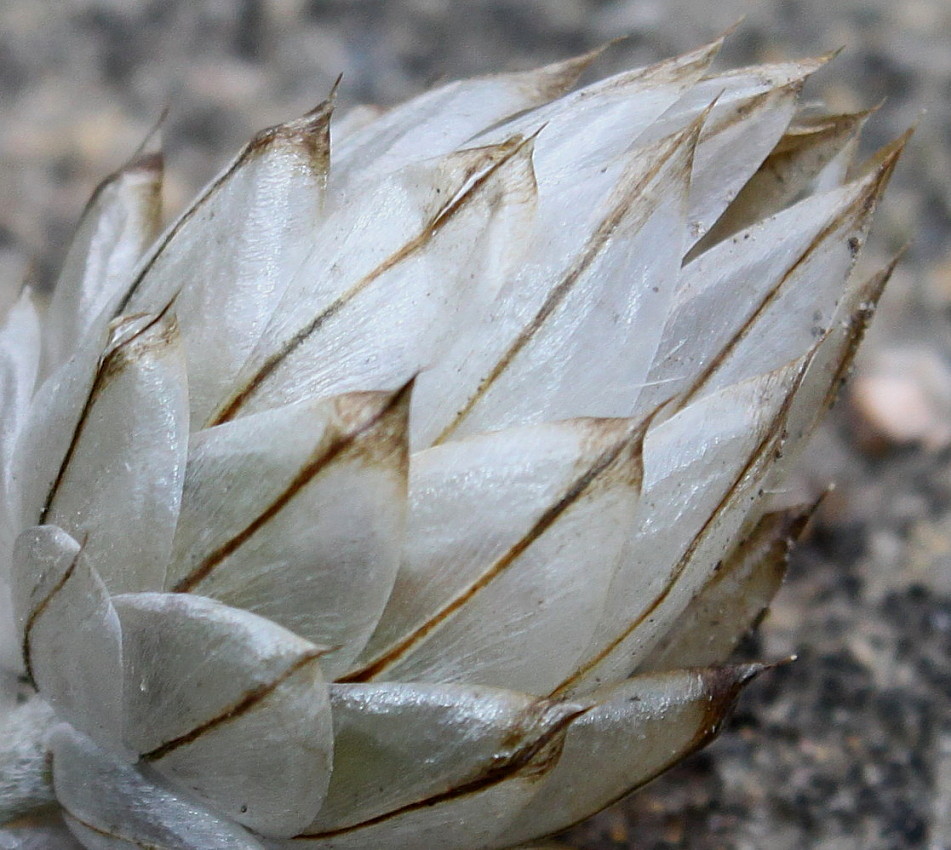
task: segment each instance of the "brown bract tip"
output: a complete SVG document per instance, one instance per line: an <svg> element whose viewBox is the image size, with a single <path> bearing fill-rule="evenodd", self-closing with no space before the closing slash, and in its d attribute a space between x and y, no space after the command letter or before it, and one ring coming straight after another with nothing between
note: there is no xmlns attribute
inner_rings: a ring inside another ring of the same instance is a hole
<svg viewBox="0 0 951 850"><path fill-rule="evenodd" d="M705 721L700 725L697 744L699 746L716 736L721 730L724 722L732 711L743 688L764 672L776 666L776 664L755 662L749 664L704 668L701 672L708 695L708 704L705 711Z"/></svg>
<svg viewBox="0 0 951 850"><path fill-rule="evenodd" d="M681 757L702 748L719 735L725 723L735 706L737 699L745 686L773 665L762 663L750 663L741 665L721 666L701 668L699 672L707 699L702 720L698 724L696 734L690 744L685 748Z"/></svg>
<svg viewBox="0 0 951 850"><path fill-rule="evenodd" d="M875 174L873 194L876 202L884 191L892 175L900 157L914 132L914 125L896 139L873 154L859 169L860 174L866 175Z"/></svg>
<svg viewBox="0 0 951 850"><path fill-rule="evenodd" d="M560 62L550 64L529 73L529 77L534 88L540 97L546 99L554 99L568 92L577 82L580 76L617 40L613 40L585 53Z"/></svg>
<svg viewBox="0 0 951 850"><path fill-rule="evenodd" d="M402 476L408 471L408 449L409 415L415 376L393 392L371 392L346 394L338 397L336 407L342 428L341 449L351 455L359 455L368 463L398 470Z"/></svg>
<svg viewBox="0 0 951 850"><path fill-rule="evenodd" d="M99 394L110 379L135 364L149 358L160 357L172 351L179 338L179 329L177 319L173 314L169 314L146 317L145 324L134 326L109 348L102 358L93 391L94 398Z"/></svg>
<svg viewBox="0 0 951 850"><path fill-rule="evenodd" d="M722 44L725 40L733 35L745 21L747 15L740 15L733 23L723 30L714 43Z"/></svg>
<svg viewBox="0 0 951 850"><path fill-rule="evenodd" d="M819 68L835 59L846 49L846 45L841 45L823 54L810 61L815 62Z"/></svg>
<svg viewBox="0 0 951 850"><path fill-rule="evenodd" d="M633 80L643 84L658 85L676 83L689 78L693 74L703 74L709 67L721 49L724 39L721 37L692 51L663 61L649 67L635 70L620 76L626 82Z"/></svg>
<svg viewBox="0 0 951 850"><path fill-rule="evenodd" d="M787 549L791 549L794 544L801 540L804 533L810 522L833 489L833 485L829 485L810 503L796 505L782 511L782 533L787 542Z"/></svg>
<svg viewBox="0 0 951 850"><path fill-rule="evenodd" d="M806 142L832 139L838 136L853 137L878 107L849 113L834 113L802 114L796 116L771 153L771 156L797 150Z"/></svg>
<svg viewBox="0 0 951 850"><path fill-rule="evenodd" d="M157 174L160 175L164 170L164 156L160 150L141 153L134 157L121 169L120 174L143 173L153 175Z"/></svg>
<svg viewBox="0 0 951 850"><path fill-rule="evenodd" d="M329 97L315 108L297 119L265 129L257 133L248 144L241 158L243 160L259 155L279 146L302 152L309 167L322 178L328 170L330 162L330 123L334 108L338 78Z"/></svg>
<svg viewBox="0 0 951 850"><path fill-rule="evenodd" d="M162 179L164 175L164 159L160 150L143 151L139 149L126 163L103 179L99 183L90 195L79 218L80 223L85 219L110 187L117 185L125 178L140 179L144 177L151 186L151 190L157 194L160 190Z"/></svg>

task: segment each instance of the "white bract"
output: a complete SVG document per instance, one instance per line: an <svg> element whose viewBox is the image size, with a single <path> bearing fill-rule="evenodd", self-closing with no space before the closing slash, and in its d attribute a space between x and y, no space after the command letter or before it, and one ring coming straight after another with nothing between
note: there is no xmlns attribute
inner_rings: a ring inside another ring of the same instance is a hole
<svg viewBox="0 0 951 850"><path fill-rule="evenodd" d="M73 846L60 821L36 813L51 801L84 848L281 849L508 848L563 829L647 781L710 738L756 665L720 666L775 592L801 512L771 506L782 470L834 396L889 271L864 281L850 274L902 142L857 168L849 163L864 115L816 115L796 111L802 83L822 62L786 63L712 74L717 45L569 92L593 55L536 71L449 83L392 110L332 118L332 100L300 119L259 134L178 220L160 234L161 158L146 153L105 181L88 206L48 306L26 290L6 312L0 337L3 665L26 681L30 697L5 694L0 727L0 847Z"/></svg>

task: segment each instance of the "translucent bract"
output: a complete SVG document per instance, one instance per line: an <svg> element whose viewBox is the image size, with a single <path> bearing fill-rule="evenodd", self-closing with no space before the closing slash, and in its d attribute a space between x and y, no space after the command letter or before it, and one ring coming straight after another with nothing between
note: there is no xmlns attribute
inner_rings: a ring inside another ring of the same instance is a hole
<svg viewBox="0 0 951 850"><path fill-rule="evenodd" d="M735 643L770 601L804 512L771 502L785 468L834 396L890 270L866 280L850 274L902 142L855 168L850 159L865 116L797 112L802 83L822 62L792 62L711 74L717 45L570 91L593 55L536 71L452 82L388 111L358 111L337 120L330 100L303 118L258 134L179 219L161 232L161 157L144 153L106 181L90 201L48 306L26 290L6 312L0 339L4 665L22 674L37 696L5 707L0 752L0 840L74 847L62 828L34 811L50 800L84 848L473 850L514 846L569 826L637 787L710 739L756 665L724 666Z"/></svg>

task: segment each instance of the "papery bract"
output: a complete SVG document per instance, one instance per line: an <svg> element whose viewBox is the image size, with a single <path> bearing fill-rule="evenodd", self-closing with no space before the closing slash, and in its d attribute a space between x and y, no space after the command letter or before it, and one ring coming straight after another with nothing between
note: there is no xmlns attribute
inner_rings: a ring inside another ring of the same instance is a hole
<svg viewBox="0 0 951 850"><path fill-rule="evenodd" d="M145 153L107 180L87 207L50 304L40 309L29 290L7 311L0 334L3 662L36 692L18 707L7 695L0 732L0 842L67 847L72 840L40 810L52 800L77 841L93 850L121 848L504 848L561 830L642 784L714 736L740 689L763 666L725 664L734 645L770 602L807 509L777 505L770 495L840 385L890 270L864 280L851 272L903 139L856 169L849 164L864 116L798 114L797 94L821 60L711 73L718 45L570 91L595 54L536 71L452 82L393 109L335 118L332 98L305 117L260 133L160 236L161 156Z"/></svg>

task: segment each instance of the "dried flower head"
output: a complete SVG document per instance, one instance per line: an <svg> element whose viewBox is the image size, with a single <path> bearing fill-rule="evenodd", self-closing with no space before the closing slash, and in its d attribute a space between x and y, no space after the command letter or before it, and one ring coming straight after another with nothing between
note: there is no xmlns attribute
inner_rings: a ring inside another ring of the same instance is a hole
<svg viewBox="0 0 951 850"><path fill-rule="evenodd" d="M855 169L850 162L864 116L800 113L796 97L819 62L792 62L710 74L717 45L570 91L593 55L531 72L452 82L393 109L332 117L332 99L301 119L261 132L161 235L161 157L145 153L107 180L89 202L50 304L41 310L28 290L7 310L0 338L4 662L28 681L32 696L3 707L0 748L0 842L70 842L48 817L22 821L52 801L84 848L154 847L183 849L506 848L567 827L642 784L710 739L756 665L723 666L736 641L769 603L803 512L776 508L769 495L837 389L889 271L861 280L850 274L902 142Z"/></svg>

